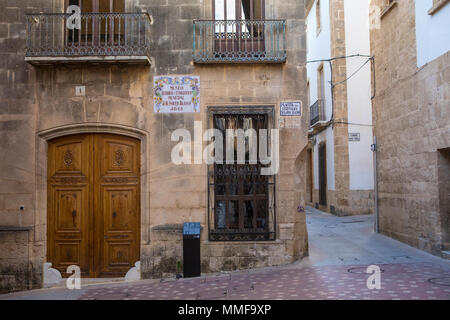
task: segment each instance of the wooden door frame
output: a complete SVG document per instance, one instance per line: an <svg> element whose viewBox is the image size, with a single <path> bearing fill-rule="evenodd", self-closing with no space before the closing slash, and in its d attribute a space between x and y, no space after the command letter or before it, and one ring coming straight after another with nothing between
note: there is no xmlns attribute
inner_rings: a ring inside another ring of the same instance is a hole
<svg viewBox="0 0 450 320"><path fill-rule="evenodd" d="M140 259L142 259L142 249L150 244L150 212L149 208L150 198L149 194L150 186L150 176L147 174L149 166L148 150L150 150L150 132L135 128L121 125L98 123L82 123L80 124L70 125L48 129L37 132L36 137L36 180L36 187L34 200L36 211L33 224L34 228L34 241L41 243L43 246L41 253L36 253L35 260L42 265L43 263L48 262L47 257L47 212L48 200L47 195L48 185L47 181L48 159L48 142L53 139L77 134L102 133L113 134L135 138L141 141L140 160L141 172L140 187Z"/></svg>

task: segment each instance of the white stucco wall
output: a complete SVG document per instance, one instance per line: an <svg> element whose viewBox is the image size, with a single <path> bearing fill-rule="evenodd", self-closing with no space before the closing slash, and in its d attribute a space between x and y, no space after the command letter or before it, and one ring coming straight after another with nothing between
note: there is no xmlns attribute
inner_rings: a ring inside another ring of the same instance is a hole
<svg viewBox="0 0 450 320"><path fill-rule="evenodd" d="M348 133L360 133L360 142L349 141L349 162L350 190L370 190L374 188L373 175L373 155L370 147L373 142L372 127L371 80L371 65L369 61L362 69L355 73L369 58L355 57L346 59L347 71L347 77L349 77L354 73L356 74L347 81L348 123L349 121ZM346 35L345 34L346 50L346 56L358 54L370 56L369 10L369 1L353 0L344 0L345 23Z"/></svg>
<svg viewBox="0 0 450 320"><path fill-rule="evenodd" d="M373 175L373 157L370 147L373 142L372 129L371 88L371 73L370 62L347 82L348 114L348 122L355 124L348 127L350 133L360 133L361 140L357 142L349 142L350 190L370 190L374 188ZM355 54L370 55L369 20L369 1L353 0L345 0L346 54L350 55ZM308 61L327 59L331 58L331 47L329 0L321 0L321 32L317 36L316 27L316 8L314 4L307 18L307 44L308 48L307 57ZM318 188L319 184L318 173L318 147L319 143L326 140L327 146L327 184L329 190L335 190L334 145L333 129L330 127L316 136L316 144L314 148L314 188ZM307 70L310 89L310 101L312 105L318 98L317 70L321 63L308 63ZM327 121L331 118L332 109L330 84L331 74L328 62L323 62L326 87L326 108ZM347 59L347 74L350 75L360 67L368 59L358 57Z"/></svg>
<svg viewBox="0 0 450 320"><path fill-rule="evenodd" d="M415 0L415 7L416 30L417 52L417 65L420 67L444 54L450 50L450 3L448 3L433 15L428 15L428 10L432 8L433 0Z"/></svg>
<svg viewBox="0 0 450 320"><path fill-rule="evenodd" d="M306 19L307 25L307 61L322 60L331 58L331 48L329 0L321 0L321 32L317 35L316 8L316 2L312 7ZM327 152L327 185L329 190L335 190L334 153L334 144L333 129L330 127L316 136L316 145L314 146L313 155L314 166L313 170L314 178L314 188L318 189L319 185L318 170L318 144L326 139ZM319 67L323 64L324 75L325 79L325 106L326 120L330 120L332 111L330 82L331 78L331 73L328 62L307 63L307 75L309 82L310 93L309 91L311 105L317 101L318 97L318 80L317 75Z"/></svg>
<svg viewBox="0 0 450 320"><path fill-rule="evenodd" d="M329 0L321 0L321 31L317 36L316 27L317 29L316 14L316 4L314 4L306 20L307 22L307 61L322 60L331 58L330 35L330 25ZM310 101L312 105L318 98L318 92L317 71L322 63L324 67L325 85L326 114L328 119L330 119L332 110L331 101L331 90L330 86L331 74L328 62L307 63L307 75L310 85Z"/></svg>

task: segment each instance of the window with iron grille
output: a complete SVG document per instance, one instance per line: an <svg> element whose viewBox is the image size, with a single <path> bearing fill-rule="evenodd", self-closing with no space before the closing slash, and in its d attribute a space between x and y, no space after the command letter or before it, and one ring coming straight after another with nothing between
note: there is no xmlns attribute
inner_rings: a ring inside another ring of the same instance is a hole
<svg viewBox="0 0 450 320"><path fill-rule="evenodd" d="M237 138L230 142L233 162L225 157L223 163L214 163L208 167L209 240L214 241L254 241L275 240L275 177L261 175L261 168L265 166L258 159L255 164L254 158L250 156L249 138L246 134L243 149L245 156L245 161L237 163L239 148ZM221 131L223 138L223 150L227 150L226 141L226 129L256 130L259 135L260 129L269 131L272 127L273 111L270 107L264 108L234 108L228 107L224 110L220 108L210 109L210 127ZM260 147L258 143L257 155Z"/></svg>

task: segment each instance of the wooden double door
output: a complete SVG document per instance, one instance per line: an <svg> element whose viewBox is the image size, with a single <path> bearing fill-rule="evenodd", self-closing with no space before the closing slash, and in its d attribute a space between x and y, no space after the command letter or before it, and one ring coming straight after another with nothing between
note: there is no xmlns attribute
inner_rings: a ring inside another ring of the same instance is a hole
<svg viewBox="0 0 450 320"><path fill-rule="evenodd" d="M107 134L83 134L60 138L50 141L48 147L48 183L47 260L52 263L52 267L58 269L64 276L69 265L79 265L82 277L122 277L140 258L140 141L129 137Z"/></svg>

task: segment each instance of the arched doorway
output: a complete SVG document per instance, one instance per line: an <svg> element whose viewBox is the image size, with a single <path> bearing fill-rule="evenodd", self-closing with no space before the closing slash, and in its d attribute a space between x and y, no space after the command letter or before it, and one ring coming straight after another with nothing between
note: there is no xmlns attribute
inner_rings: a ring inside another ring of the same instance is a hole
<svg viewBox="0 0 450 320"><path fill-rule="evenodd" d="M117 135L100 133L74 135L53 139L48 142L47 207L47 260L64 275L69 265L79 265L83 277L122 277L140 258L140 141L134 138Z"/></svg>

